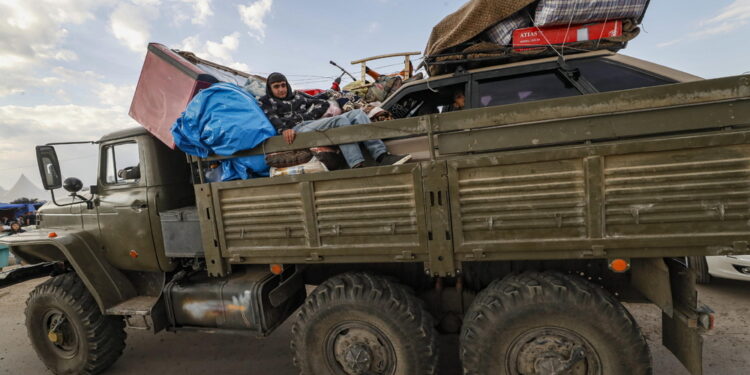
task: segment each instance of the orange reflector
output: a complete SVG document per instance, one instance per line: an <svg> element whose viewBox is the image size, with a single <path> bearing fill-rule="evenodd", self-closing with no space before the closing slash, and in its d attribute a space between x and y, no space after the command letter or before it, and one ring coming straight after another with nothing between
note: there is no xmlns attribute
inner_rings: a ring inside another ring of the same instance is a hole
<svg viewBox="0 0 750 375"><path fill-rule="evenodd" d="M612 271L619 273L621 273L626 272L630 267L630 263L623 259L615 259L610 262L609 267Z"/></svg>
<svg viewBox="0 0 750 375"><path fill-rule="evenodd" d="M58 236L56 232L51 232L48 234L48 238L56 238Z"/></svg>
<svg viewBox="0 0 750 375"><path fill-rule="evenodd" d="M270 267L270 272L274 274L275 275L279 275L283 273L284 269L283 265L279 264L271 264Z"/></svg>
<svg viewBox="0 0 750 375"><path fill-rule="evenodd" d="M136 258L139 256L138 252L135 250L130 250L129 254L131 258L135 259Z"/></svg>

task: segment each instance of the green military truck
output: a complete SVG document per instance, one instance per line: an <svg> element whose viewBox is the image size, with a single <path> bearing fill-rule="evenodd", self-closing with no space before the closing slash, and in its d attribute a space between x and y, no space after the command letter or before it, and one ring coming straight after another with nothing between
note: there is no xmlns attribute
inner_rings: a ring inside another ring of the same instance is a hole
<svg viewBox="0 0 750 375"><path fill-rule="evenodd" d="M712 311L699 303L686 257L750 253L750 75L707 80L606 51L575 55L563 62L549 58L461 72L406 84L383 105L406 113L405 118L319 133L300 134L292 146L275 136L247 155L382 138L393 152L411 152L416 159L409 164L214 183L205 181L206 167L220 156L201 159L173 150L142 128L114 132L97 141L100 153L97 183L86 193L74 177L64 180L71 197L40 208L38 230L1 239L26 264L24 278L6 274L5 285L34 275L35 266L54 276L33 290L26 305L26 326L36 352L53 373L100 374L120 356L125 345L125 327L149 330L223 332L265 336L286 319L294 317L291 345L294 361L302 374L434 374L438 369L437 332L459 333L464 374L651 374L650 350L637 324L621 302L650 302L662 309L662 341L693 375L702 373L702 332L713 327ZM44 188L57 189L64 184L53 145L36 147ZM445 112L456 90L463 90L467 106L461 111Z"/></svg>

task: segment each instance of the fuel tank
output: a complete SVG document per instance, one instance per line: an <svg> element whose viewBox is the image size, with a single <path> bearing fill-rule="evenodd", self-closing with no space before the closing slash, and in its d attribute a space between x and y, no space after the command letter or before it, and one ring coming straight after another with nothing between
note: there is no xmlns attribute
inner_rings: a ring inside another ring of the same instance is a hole
<svg viewBox="0 0 750 375"><path fill-rule="evenodd" d="M269 272L267 266L254 266L223 278L213 278L201 273L168 284L165 291L167 306L172 325L175 329L186 328L199 328L253 331L262 336L269 334L301 305L305 297L305 289L301 274L292 269L288 270L283 275L275 275Z"/></svg>

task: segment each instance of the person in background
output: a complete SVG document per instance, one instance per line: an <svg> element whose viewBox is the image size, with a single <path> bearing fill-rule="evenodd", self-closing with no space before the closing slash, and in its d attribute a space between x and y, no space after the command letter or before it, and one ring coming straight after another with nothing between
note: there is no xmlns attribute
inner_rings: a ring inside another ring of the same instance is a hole
<svg viewBox="0 0 750 375"><path fill-rule="evenodd" d="M260 100L261 106L270 121L276 129L278 134L282 135L287 143L292 145L297 133L319 131L359 124L366 124L372 122L362 110L357 109L338 116L327 118L320 118L327 112L329 105L328 101L311 97L303 93L297 92L292 89L286 77L280 73L273 73L267 78L266 94ZM393 155L388 153L384 144L381 140L370 140L362 142L366 147L373 158L380 165L400 165L411 159L411 155ZM350 168L368 167L357 143L342 144L339 147Z"/></svg>
<svg viewBox="0 0 750 375"><path fill-rule="evenodd" d="M34 211L32 212L27 212L25 216L26 216L26 222L28 226L36 225L36 212Z"/></svg>
<svg viewBox="0 0 750 375"><path fill-rule="evenodd" d="M19 216L16 220L17 223L21 226L26 226L27 224L26 220L24 216Z"/></svg>
<svg viewBox="0 0 750 375"><path fill-rule="evenodd" d="M442 112L450 112L463 110L465 106L465 95L463 90L456 90L453 95L453 100L454 100L452 104L446 107L446 109Z"/></svg>
<svg viewBox="0 0 750 375"><path fill-rule="evenodd" d="M10 227L10 233L9 235L19 234L20 233L24 233L25 231L18 222L12 222Z"/></svg>

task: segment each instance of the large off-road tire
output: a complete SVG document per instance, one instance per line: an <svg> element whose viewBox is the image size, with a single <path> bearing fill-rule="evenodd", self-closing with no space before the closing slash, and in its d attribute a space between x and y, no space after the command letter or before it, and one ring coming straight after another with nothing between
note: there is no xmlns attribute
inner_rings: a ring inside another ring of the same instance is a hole
<svg viewBox="0 0 750 375"><path fill-rule="evenodd" d="M294 362L302 375L429 375L435 373L437 360L436 339L432 317L422 306L422 302L403 286L382 277L361 273L347 273L330 278L318 287L305 301L292 328L292 339L291 344Z"/></svg>
<svg viewBox="0 0 750 375"><path fill-rule="evenodd" d="M124 323L121 317L103 316L94 299L82 282L73 272L54 277L39 285L30 294L25 309L27 331L31 342L40 358L54 374L98 374L112 365L121 355L125 346L126 335L124 331Z"/></svg>
<svg viewBox="0 0 750 375"><path fill-rule="evenodd" d="M633 375L652 374L651 356L646 342L633 318L621 304L604 290L577 277L554 272L529 272L508 276L502 280L496 280L478 295L465 316L460 339L461 355L465 375L514 374Z"/></svg>
<svg viewBox="0 0 750 375"><path fill-rule="evenodd" d="M711 282L711 277L709 273L708 266L705 256L691 256L687 258L688 264L688 268L694 272L696 276L696 283L701 284L707 284Z"/></svg>

